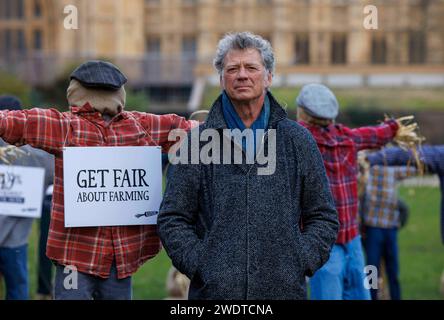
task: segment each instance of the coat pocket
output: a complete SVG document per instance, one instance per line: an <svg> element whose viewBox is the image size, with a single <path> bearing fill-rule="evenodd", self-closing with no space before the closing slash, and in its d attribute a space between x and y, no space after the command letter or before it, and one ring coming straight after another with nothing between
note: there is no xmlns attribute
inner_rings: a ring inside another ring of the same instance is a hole
<svg viewBox="0 0 444 320"><path fill-rule="evenodd" d="M312 276L312 272L309 269L310 263L308 253L311 248L308 248L308 244L304 243L302 234L298 227L296 230L296 238L297 246L296 255L299 261L301 270L303 271L304 276Z"/></svg>

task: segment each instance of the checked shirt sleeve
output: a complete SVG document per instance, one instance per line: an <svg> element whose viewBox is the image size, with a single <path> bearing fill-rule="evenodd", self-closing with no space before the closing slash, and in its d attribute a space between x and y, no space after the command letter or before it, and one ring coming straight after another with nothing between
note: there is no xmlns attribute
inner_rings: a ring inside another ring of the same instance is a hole
<svg viewBox="0 0 444 320"><path fill-rule="evenodd" d="M383 146L389 142L394 138L399 127L395 120L389 120L380 125L376 126L361 127L354 129L349 129L350 136L354 141L356 145L357 150L379 148Z"/></svg>
<svg viewBox="0 0 444 320"><path fill-rule="evenodd" d="M7 143L15 145L23 145L28 144L36 148L42 149L53 154L60 152L63 146L64 138L67 136L68 120L63 114L55 109L47 109L33 108L35 109L16 111L7 111L9 110L0 111L0 137L4 139Z"/></svg>
<svg viewBox="0 0 444 320"><path fill-rule="evenodd" d="M369 154L367 157L371 165L376 165L397 166L406 166L410 164L414 164L414 159L409 151L402 149L398 147L391 147L389 148L384 148L383 150Z"/></svg>
<svg viewBox="0 0 444 320"><path fill-rule="evenodd" d="M191 120L187 120L183 117L174 114L158 115L146 113L137 113L140 122L148 132L156 143L162 147L162 151L166 153L173 144L177 142L179 138L170 140L169 137L170 132L175 129L180 129L187 133L190 129L199 125L198 121ZM175 137L178 135L172 135Z"/></svg>

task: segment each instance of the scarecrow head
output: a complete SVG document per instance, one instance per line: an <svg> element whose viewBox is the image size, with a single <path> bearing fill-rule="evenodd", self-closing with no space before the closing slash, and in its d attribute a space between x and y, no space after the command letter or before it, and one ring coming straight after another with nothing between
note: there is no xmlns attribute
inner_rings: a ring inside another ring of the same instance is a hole
<svg viewBox="0 0 444 320"><path fill-rule="evenodd" d="M127 78L123 74L118 68L109 62L97 60L93 60L82 64L74 70L70 76L70 83L67 92L67 98L70 105L81 107L88 103L97 111L105 115L113 116L122 111L125 105L126 93L123 85L127 82Z"/></svg>

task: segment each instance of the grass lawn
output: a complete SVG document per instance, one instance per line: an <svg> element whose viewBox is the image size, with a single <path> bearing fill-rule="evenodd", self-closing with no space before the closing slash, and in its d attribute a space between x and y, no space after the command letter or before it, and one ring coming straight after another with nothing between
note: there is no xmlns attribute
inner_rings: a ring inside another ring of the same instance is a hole
<svg viewBox="0 0 444 320"><path fill-rule="evenodd" d="M411 212L406 227L399 232L400 268L400 280L402 288L403 299L444 299L440 292L440 279L441 275L444 270L444 246L441 242L440 237L440 221L439 214L440 194L439 189L430 187L412 188L402 187L401 194L408 204Z"/></svg>
<svg viewBox="0 0 444 320"><path fill-rule="evenodd" d="M443 299L439 291L439 286L441 274L444 270L444 246L440 243L439 228L439 204L440 194L438 188L428 187L401 187L401 194L410 206L411 212L407 225L399 233L401 280L403 299ZM171 263L164 250L159 255L144 265L133 277L134 299L162 299L166 297L165 284L166 276ZM29 270L31 286L31 299L35 296L36 287L37 231L38 224L35 222L30 239L29 254Z"/></svg>

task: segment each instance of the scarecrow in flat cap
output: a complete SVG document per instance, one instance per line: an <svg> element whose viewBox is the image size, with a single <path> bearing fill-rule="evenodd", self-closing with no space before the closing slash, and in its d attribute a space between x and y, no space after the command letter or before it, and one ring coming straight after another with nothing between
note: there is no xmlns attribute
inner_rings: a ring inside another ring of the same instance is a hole
<svg viewBox="0 0 444 320"><path fill-rule="evenodd" d="M64 228L63 147L68 146L161 146L164 153L176 141L168 141L169 131L177 128L188 130L199 123L195 121L188 121L174 114L160 115L138 112L125 111L125 94L124 85L127 80L117 67L110 63L102 61L89 61L79 66L71 75L66 97L71 108L69 112L61 112L55 109L6 110L0 112L0 137L11 144L27 144L44 150L55 155L55 178L50 228L47 246L47 256L56 263L55 299L131 299L131 277L143 263L157 254L161 247L155 225ZM76 290L64 286L66 266L75 267L78 273Z"/></svg>
<svg viewBox="0 0 444 320"><path fill-rule="evenodd" d="M310 280L311 294L311 299L343 300L341 299L370 300L370 291L364 287L364 258L358 224L358 194L357 175L358 171L357 152L366 149L378 149L393 140L403 146L412 148L422 140L415 131L418 127L415 123L404 125L404 121L411 121L411 116L398 119L387 119L381 125L364 127L352 129L341 124L335 123L339 108L338 102L333 92L323 84L308 84L302 88L296 100L297 112L299 123L308 129L314 137L321 152L338 214L340 228L336 242L331 252L329 259L323 267L316 272Z"/></svg>

